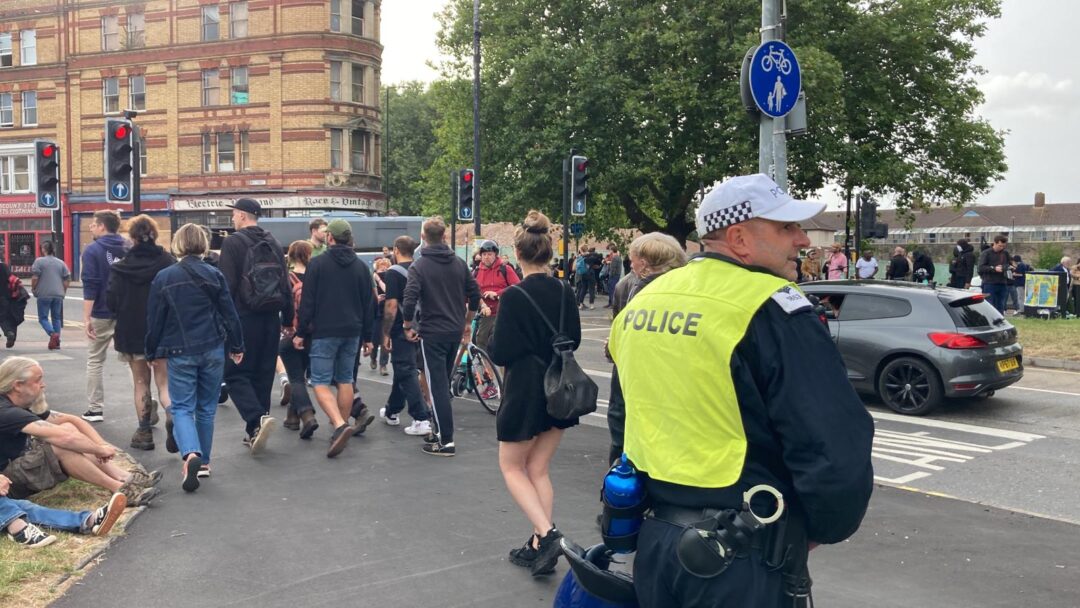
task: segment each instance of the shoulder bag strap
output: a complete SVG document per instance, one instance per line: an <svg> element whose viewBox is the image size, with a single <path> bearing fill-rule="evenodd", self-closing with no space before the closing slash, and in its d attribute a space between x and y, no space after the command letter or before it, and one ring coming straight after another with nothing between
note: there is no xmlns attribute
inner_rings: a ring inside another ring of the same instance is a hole
<svg viewBox="0 0 1080 608"><path fill-rule="evenodd" d="M211 289L208 283L200 277L193 270L179 262L178 264L189 276L194 282L200 286L204 293L209 299L212 307L216 301L216 294Z"/></svg>
<svg viewBox="0 0 1080 608"><path fill-rule="evenodd" d="M515 285L530 303L534 308L540 317L554 334L559 333L546 316L542 310L530 294L523 288L519 285Z"/></svg>

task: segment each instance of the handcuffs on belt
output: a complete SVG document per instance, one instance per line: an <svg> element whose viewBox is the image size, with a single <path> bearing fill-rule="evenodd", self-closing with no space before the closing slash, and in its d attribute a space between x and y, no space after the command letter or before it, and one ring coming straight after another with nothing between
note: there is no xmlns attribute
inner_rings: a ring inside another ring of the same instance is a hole
<svg viewBox="0 0 1080 608"><path fill-rule="evenodd" d="M679 538L676 551L677 558L684 569L694 575L703 578L712 578L724 572L738 555L744 555L752 547L754 539L766 526L779 520L785 511L783 496L778 490L769 485L761 484L751 488L743 494L743 503L740 510L724 510L709 518L703 518L703 527L687 525ZM767 517L758 516L751 507L751 500L760 492L772 495L776 501L776 511Z"/></svg>

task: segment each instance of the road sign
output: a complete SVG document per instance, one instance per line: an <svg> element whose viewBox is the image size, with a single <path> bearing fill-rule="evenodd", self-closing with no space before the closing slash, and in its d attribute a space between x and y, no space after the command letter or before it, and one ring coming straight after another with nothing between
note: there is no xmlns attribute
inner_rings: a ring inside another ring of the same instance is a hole
<svg viewBox="0 0 1080 608"><path fill-rule="evenodd" d="M112 185L111 192L114 199L125 200L128 198L129 189L125 183L121 182L114 182Z"/></svg>
<svg viewBox="0 0 1080 608"><path fill-rule="evenodd" d="M39 206L45 208L56 208L57 204L57 199L53 194L49 192L45 192L40 195L39 200Z"/></svg>
<svg viewBox="0 0 1080 608"><path fill-rule="evenodd" d="M570 226L570 232L574 237L578 237L582 235L584 231L584 223L572 223Z"/></svg>
<svg viewBox="0 0 1080 608"><path fill-rule="evenodd" d="M801 72L796 56L790 47L781 41L770 41L762 43L755 52L750 64L749 83L754 102L762 113L775 118L783 117L795 107L801 90Z"/></svg>

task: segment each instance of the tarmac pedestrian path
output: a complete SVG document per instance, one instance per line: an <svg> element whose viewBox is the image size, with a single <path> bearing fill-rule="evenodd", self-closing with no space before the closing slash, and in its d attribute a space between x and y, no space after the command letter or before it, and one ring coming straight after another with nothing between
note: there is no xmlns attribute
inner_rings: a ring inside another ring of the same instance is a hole
<svg viewBox="0 0 1080 608"><path fill-rule="evenodd" d="M133 453L149 468L164 468L163 494L55 606L264 607L370 606L375 607L496 607L549 606L568 566L561 560L556 576L536 579L507 561L507 551L524 543L530 528L506 491L498 467L494 420L477 402L457 398L455 405L457 457L435 458L421 453L421 440L377 420L335 460L324 457L330 432L320 412L321 426L310 443L279 427L264 454L253 458L240 443L243 425L231 404L219 407L211 478L190 496L180 491L179 458L165 453L163 430L156 430L157 451ZM815 549L810 562L818 607L996 606L1080 607L1080 528L1069 524L879 485L862 529L850 542ZM552 465L557 526L582 546L600 541L595 521L608 441L606 429L583 425L568 431ZM107 415L98 427L109 440L124 448L134 427L127 373L112 360L107 366ZM51 402L59 409L75 413L82 404L82 352L62 350L73 359L44 361ZM384 404L390 387L366 366L361 373L361 393L374 414ZM275 400L273 414L284 417Z"/></svg>

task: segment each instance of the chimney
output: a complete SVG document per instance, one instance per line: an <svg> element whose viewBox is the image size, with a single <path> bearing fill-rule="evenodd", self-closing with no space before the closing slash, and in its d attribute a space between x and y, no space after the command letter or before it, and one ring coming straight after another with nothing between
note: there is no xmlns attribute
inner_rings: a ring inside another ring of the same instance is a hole
<svg viewBox="0 0 1080 608"><path fill-rule="evenodd" d="M1040 208L1045 206L1045 194L1042 192L1036 192L1034 200L1034 207Z"/></svg>

